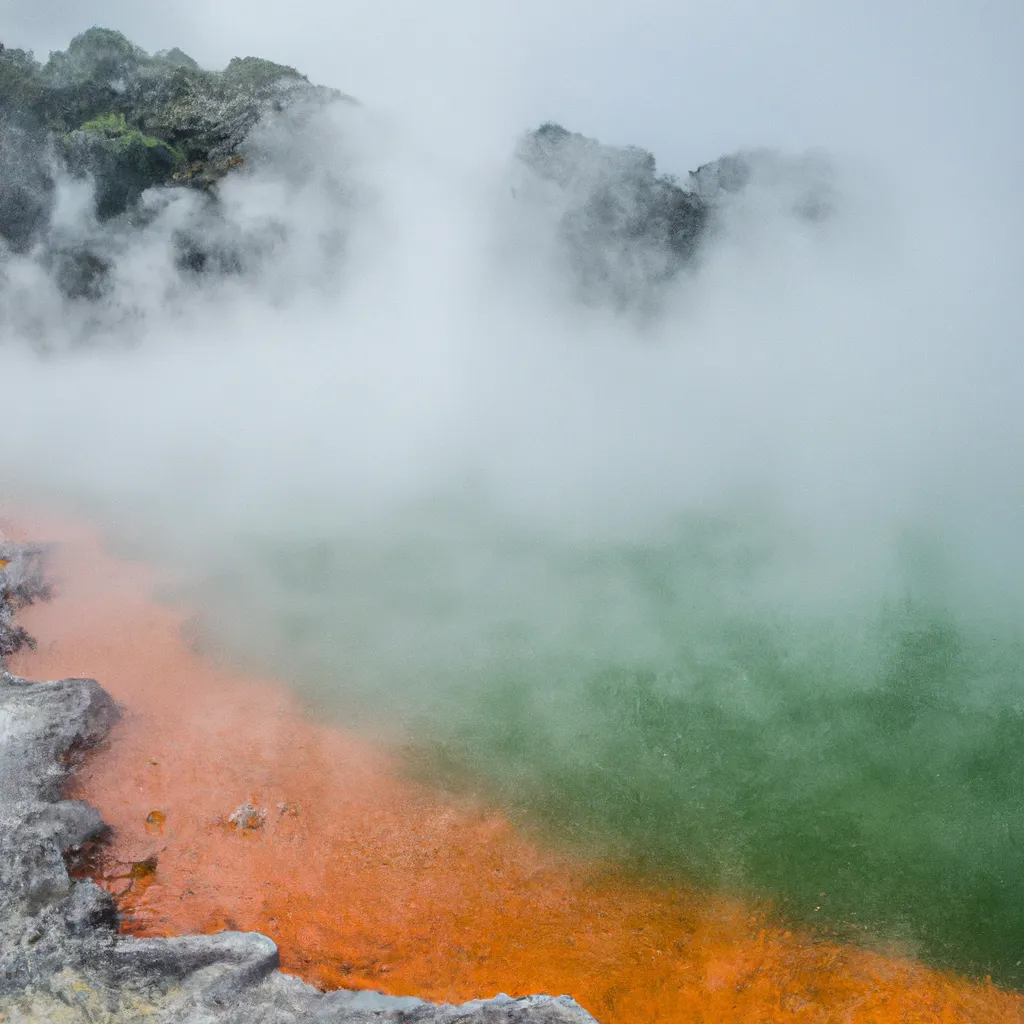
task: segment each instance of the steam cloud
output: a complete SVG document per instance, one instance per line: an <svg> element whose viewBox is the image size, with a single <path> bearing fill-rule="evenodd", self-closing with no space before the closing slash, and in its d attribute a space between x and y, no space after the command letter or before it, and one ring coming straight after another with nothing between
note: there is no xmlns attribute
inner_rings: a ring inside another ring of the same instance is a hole
<svg viewBox="0 0 1024 1024"><path fill-rule="evenodd" d="M999 788L1020 755L1019 742L992 756L994 784L962 808L937 795L861 780L850 767L875 758L889 772L918 771L917 747L952 785L987 748L979 714L998 732L1021 716L1019 621L1024 610L1024 467L1021 424L1020 194L1001 187L1019 153L895 146L881 154L855 144L800 159L754 154L754 177L740 192L714 192L713 223L690 264L667 275L665 249L607 239L587 202L609 180L601 151L579 148L566 181L543 180L511 152L515 138L435 133L393 111L338 105L264 122L249 142L247 169L223 182L217 203L184 191L148 192L144 226L97 222L88 183L60 178L50 254L4 252L0 272L6 442L0 460L7 495L50 495L88 510L117 536L176 566L216 632L235 651L272 664L327 705L381 715L444 745L503 796L563 824L717 879L797 891L774 820L790 814L799 838L835 812L853 823L879 860L851 870L844 915L886 932L904 927L933 954L1014 980L1012 918L981 909L983 891L1012 901L1015 869L1021 815ZM70 287L60 255L87 247L104 261L103 287ZM911 897L955 875L964 884L947 911L910 911ZM849 851L825 837L806 885L832 885ZM870 795L896 809L923 799L932 818L871 824ZM920 877L896 879L898 826L924 850ZM978 853L949 834L973 829L1004 877L986 889ZM820 187L828 192L826 215L798 213ZM760 770L739 752L749 742L769 751ZM730 818L729 801L754 809L743 823ZM825 731L839 736L832 777ZM879 139L898 134L877 109Z"/></svg>
<svg viewBox="0 0 1024 1024"><path fill-rule="evenodd" d="M805 561L797 589L814 594L845 573L884 573L905 530L924 524L971 563L982 557L1013 586L1020 464L1013 456L1017 375L1012 261L990 249L1014 213L949 195L925 174L910 186L889 170L752 155L754 181L739 193L719 192L712 226L691 266L666 281L666 250L643 237L627 246L595 222L588 198L608 181L601 147L574 149L565 180L542 180L523 160L479 164L446 146L432 150L365 110L341 106L265 124L249 142L250 169L224 182L217 203L185 190L150 191L145 225L96 222L88 182L59 180L53 241L44 256L7 254L3 317L11 440L6 453L8 482L64 488L218 551L240 532L322 530L332 524L373 535L418 504L471 489L496 518L567 540L650 540L683 514L752 502L798 533ZM62 256L77 249L108 268L99 284L69 288ZM799 217L793 210L825 180L831 206L824 217ZM629 208L628 183L612 178L612 201Z"/></svg>

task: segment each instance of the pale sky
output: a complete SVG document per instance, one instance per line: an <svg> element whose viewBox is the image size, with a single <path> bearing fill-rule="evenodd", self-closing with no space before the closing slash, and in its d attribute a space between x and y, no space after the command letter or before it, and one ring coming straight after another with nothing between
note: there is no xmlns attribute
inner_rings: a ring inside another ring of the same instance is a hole
<svg viewBox="0 0 1024 1024"><path fill-rule="evenodd" d="M681 0L495 0L353 0L341 4L316 0L183 0L171 6L126 0L0 0L0 40L33 49L41 57L93 23L118 28L149 51L178 45L206 66L223 66L232 56L257 55L295 65L315 81L338 87L372 104L402 108L436 122L440 131L491 132L501 141L547 118L609 142L634 143L655 151L662 169L680 174L739 145L820 146L898 160L921 154L1007 184L1018 182L1024 170L1020 117L1024 86L1024 5L1018 0L866 0L852 5L815 0L719 0L708 4Z"/></svg>

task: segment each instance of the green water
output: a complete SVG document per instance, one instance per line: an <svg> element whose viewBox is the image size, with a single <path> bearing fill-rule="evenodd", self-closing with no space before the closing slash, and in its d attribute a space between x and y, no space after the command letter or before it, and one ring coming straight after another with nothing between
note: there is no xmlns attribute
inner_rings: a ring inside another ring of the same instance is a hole
<svg viewBox="0 0 1024 1024"><path fill-rule="evenodd" d="M885 575L809 601L795 599L808 565L794 560L799 544L740 525L693 519L654 544L542 543L523 534L460 531L410 534L401 542L321 538L283 545L264 538L244 543L259 580L221 566L210 604L236 609L216 626L298 682L312 701L344 720L400 722L409 771L434 783L487 796L534 829L645 872L771 898L786 916L870 944L895 942L929 962L1024 986L1024 631L958 601L956 573L943 567L942 548L909 545Z"/></svg>
<svg viewBox="0 0 1024 1024"><path fill-rule="evenodd" d="M1024 929L1024 819L1019 800L1024 767L1024 716L1019 709L970 710L945 697L944 684L962 678L971 657L956 630L935 621L898 629L876 691L812 696L813 686L831 680L822 665L787 665L784 656L762 640L737 644L737 655L755 680L775 687L777 698L768 716L754 716L716 697L713 671L611 669L579 682L573 707L548 710L579 715L586 722L570 744L549 727L525 680L506 680L482 698L475 718L438 741L423 763L439 779L484 778L498 797L575 839L605 845L636 867L775 897L793 918L837 928L846 936L900 941L930 960L1020 984Z"/></svg>

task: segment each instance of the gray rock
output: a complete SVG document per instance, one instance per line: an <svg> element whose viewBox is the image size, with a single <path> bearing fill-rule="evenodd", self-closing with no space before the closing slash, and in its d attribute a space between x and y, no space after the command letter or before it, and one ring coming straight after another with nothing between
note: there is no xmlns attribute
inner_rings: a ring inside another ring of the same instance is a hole
<svg viewBox="0 0 1024 1024"><path fill-rule="evenodd" d="M52 209L53 177L60 164L74 175L91 177L96 183L96 213L105 220L131 210L147 187L183 185L207 189L245 159L239 150L254 126L267 114L352 99L335 90L315 86L293 68L254 57L234 58L223 71L207 71L178 49L150 55L114 30L92 27L40 65L29 52L13 48L0 50L0 236L17 249L24 250L32 238L41 235Z"/></svg>
<svg viewBox="0 0 1024 1024"><path fill-rule="evenodd" d="M56 298L71 301L65 329L73 344L107 334L138 315L130 298L115 294L118 274L149 227L174 205L169 241L156 229L156 246L170 245L172 269L165 282L169 296L189 288L197 272L208 278L259 272L288 229L279 218L272 224L229 223L222 214L218 186L225 176L264 167L269 159L291 172L302 172L305 154L318 153L318 173L344 177L332 164L332 145L318 142L336 107L356 102L336 90L313 85L294 68L253 57L233 58L223 71L207 71L178 49L148 54L117 32L94 27L73 40L66 51L53 53L44 65L21 49L0 49L0 293L13 284L5 278L4 258L10 251L31 261L44 272L30 295L3 294L0 327L9 320L42 351L51 350L53 320L47 313ZM65 209L58 208L59 185L79 180L92 192L91 210L76 197ZM277 136L285 152L265 152Z"/></svg>
<svg viewBox="0 0 1024 1024"><path fill-rule="evenodd" d="M654 155L637 147L608 146L549 122L521 138L513 163L513 191L518 202L555 211L558 250L577 294L586 302L649 312L657 309L666 285L699 262L701 246L720 229L723 214L746 194L758 193L786 215L808 222L822 221L835 212L838 202L833 165L825 155L813 152L792 157L769 149L751 149L724 156L691 172L682 184L670 175L658 175Z"/></svg>
<svg viewBox="0 0 1024 1024"><path fill-rule="evenodd" d="M253 127L267 112L284 110L296 103L326 103L352 99L337 91L312 85L296 69L258 58L234 58L224 71L206 71L177 48L151 56L117 32L95 27L73 39L66 52L54 52L45 65L37 65L23 50L0 53L0 61L8 66L8 76L21 82L18 102L24 118L46 126L50 131L67 135L79 132L144 142L149 147L173 158L153 178L168 183L176 181L205 185L226 173L236 162L231 159ZM73 147L69 163L91 169L76 159Z"/></svg>
<svg viewBox="0 0 1024 1024"><path fill-rule="evenodd" d="M55 184L52 172L50 147L44 135L34 134L16 118L0 111L0 235L15 252L22 253L28 250L33 240L43 232L52 214ZM0 91L4 85L0 79Z"/></svg>
<svg viewBox="0 0 1024 1024"><path fill-rule="evenodd" d="M48 599L50 591L44 575L44 549L36 546L30 547L20 546L0 541L0 661L25 646L31 646L33 642L24 629L16 625L14 618L17 611L39 599Z"/></svg>
<svg viewBox="0 0 1024 1024"><path fill-rule="evenodd" d="M262 934L233 932L168 939L140 939L118 935L117 909L111 897L92 882L71 880L64 858L103 838L105 827L97 811L83 802L61 799L64 783L82 754L103 740L120 715L113 699L92 679L30 682L0 670L0 1019L16 1024L44 1021L60 1024L127 1022L210 1024L457 1024L592 1024L593 1018L568 997L496 998L455 1007L364 992L321 993L298 979L278 972L278 947ZM8 652L29 641L12 623L10 616L17 605L47 596L42 570L43 550L0 543L0 610L0 639Z"/></svg>
<svg viewBox="0 0 1024 1024"><path fill-rule="evenodd" d="M517 147L516 160L526 174L518 177L516 192L524 201L546 202L559 210L558 231L560 247L583 300L608 303L620 308L631 306L649 307L656 303L659 289L693 261L707 225L712 205L706 197L680 187L672 177L657 174L655 156L640 148L607 146L554 124L546 124L525 136Z"/></svg>

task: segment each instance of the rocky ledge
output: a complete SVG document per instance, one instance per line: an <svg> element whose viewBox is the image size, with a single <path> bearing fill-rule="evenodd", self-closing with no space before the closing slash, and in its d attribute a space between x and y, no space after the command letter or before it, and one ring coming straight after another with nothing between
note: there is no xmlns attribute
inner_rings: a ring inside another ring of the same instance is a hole
<svg viewBox="0 0 1024 1024"><path fill-rule="evenodd" d="M118 911L112 898L92 882L72 880L66 862L107 830L97 811L86 803L62 798L64 783L84 754L103 740L120 715L114 700L91 678L32 683L0 669L0 1019L13 1022L183 1022L194 1024L289 1024L301 1022L324 1024L515 1024L593 1024L594 1019L568 996L505 997L448 1006L366 992L338 991L325 994L278 970L278 949L271 940L259 934L234 932L167 939L140 939L118 934ZM0 650L9 655L32 641L12 620L17 607L48 596L41 549L0 543Z"/></svg>

